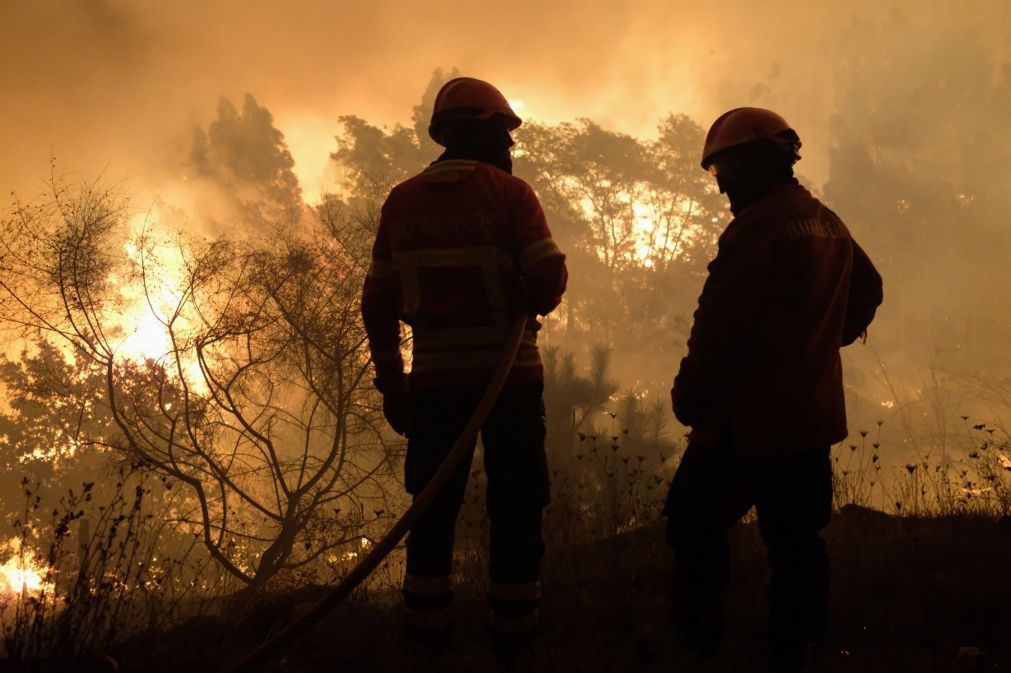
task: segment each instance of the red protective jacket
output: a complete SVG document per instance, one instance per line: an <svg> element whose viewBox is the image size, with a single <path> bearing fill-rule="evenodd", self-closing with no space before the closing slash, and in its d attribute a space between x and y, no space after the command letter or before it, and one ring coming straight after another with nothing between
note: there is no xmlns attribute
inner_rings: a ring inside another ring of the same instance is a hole
<svg viewBox="0 0 1011 673"><path fill-rule="evenodd" d="M737 451L770 455L787 455L840 442L847 434L840 347L851 343L866 330L882 300L882 279L867 256L852 238L840 218L797 184L782 185L734 219L720 238L718 254L710 264L688 343L688 355L683 359L672 390L675 413L682 423L692 426L692 440L703 444L728 436Z"/></svg>
<svg viewBox="0 0 1011 673"><path fill-rule="evenodd" d="M362 312L380 387L403 376L399 320L411 325L413 332L411 382L416 388L486 384L501 355L511 319L520 313L547 314L559 304L567 282L565 258L552 239L536 194L526 182L489 164L476 161L448 160L434 163L423 172L395 187L385 202L362 297ZM543 371L536 343L537 322L531 320L508 382L514 383L542 381Z"/></svg>

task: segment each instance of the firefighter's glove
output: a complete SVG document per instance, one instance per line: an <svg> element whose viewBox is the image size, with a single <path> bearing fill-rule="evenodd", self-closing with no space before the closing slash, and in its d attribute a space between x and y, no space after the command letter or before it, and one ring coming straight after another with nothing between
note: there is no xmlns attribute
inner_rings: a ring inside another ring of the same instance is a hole
<svg viewBox="0 0 1011 673"><path fill-rule="evenodd" d="M381 390L383 397L383 412L387 421L394 431L401 435L407 435L411 403L411 393L406 377L400 380L386 386Z"/></svg>

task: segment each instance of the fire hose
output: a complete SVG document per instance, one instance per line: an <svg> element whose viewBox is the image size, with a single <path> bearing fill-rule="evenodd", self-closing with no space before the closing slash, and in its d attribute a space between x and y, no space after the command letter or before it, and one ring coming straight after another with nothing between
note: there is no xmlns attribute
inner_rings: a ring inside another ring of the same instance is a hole
<svg viewBox="0 0 1011 673"><path fill-rule="evenodd" d="M384 536L348 574L305 612L283 629L257 647L230 668L225 673L251 673L292 643L347 597L390 553L440 493L465 456L469 453L479 431L490 413L502 390L515 361L527 323L527 316L523 315L513 322L500 359L477 407L440 467L411 505Z"/></svg>

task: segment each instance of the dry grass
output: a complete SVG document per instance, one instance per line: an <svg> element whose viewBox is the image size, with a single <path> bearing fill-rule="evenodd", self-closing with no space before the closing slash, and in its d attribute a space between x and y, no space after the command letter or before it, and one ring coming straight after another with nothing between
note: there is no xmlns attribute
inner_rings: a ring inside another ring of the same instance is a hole
<svg viewBox="0 0 1011 673"><path fill-rule="evenodd" d="M1011 521L980 517L896 518L852 507L836 516L827 533L833 565L832 626L824 657L824 671L948 671L961 646L976 646L988 655L988 671L1011 671L1011 644L1007 641L1009 594L1006 572L1011 565ZM676 650L661 651L667 627L666 596L670 557L659 526L654 525L598 542L565 548L551 547L545 570L544 627L540 643L541 670L573 673L669 670L692 670L678 665ZM338 610L269 669L279 671L343 670L361 672L428 670L452 672L494 670L483 595L483 557L467 553L457 571L468 578L458 583L456 629L447 654L436 658L414 644L400 627L399 596L393 587L373 592ZM291 596L234 620L221 617L188 624L168 633L146 634L122 645L116 652L126 671L211 671L249 647L295 614L316 592L308 590L298 597ZM717 670L762 670L765 663L765 585L769 576L756 525L744 523L732 532L734 578L728 604L729 634Z"/></svg>
<svg viewBox="0 0 1011 673"><path fill-rule="evenodd" d="M987 479L990 496L976 495L957 480L970 481L957 462L936 466L880 468L880 443L870 436L854 450L845 445L836 451L837 498L842 508L827 531L833 568L831 633L825 649L824 671L948 671L961 646L974 646L987 654L986 671L1011 671L1011 647L1005 637L1011 625L1011 520L1005 514L1008 474L1001 459L1009 447L983 428L974 430L990 442L964 458L975 472L971 480ZM555 461L553 500L545 521L549 549L544 571L543 631L539 646L542 670L558 672L692 670L675 648L668 647L667 599L671 554L663 539L658 509L677 459L677 446L653 452L624 449L620 432L584 436L571 457ZM269 670L434 671L456 672L494 670L484 599L487 525L483 514L483 475L476 469L458 527L456 629L446 654L436 658L411 640L400 626L399 561L394 557L376 579L272 665ZM255 604L206 596L198 618L154 625L122 624L100 644L118 658L124 671L216 671L285 624L325 589L309 587L267 595ZM768 568L756 525L748 518L731 532L734 578L728 605L729 634L717 670L764 670ZM852 504L874 502L885 493L903 503L898 516ZM34 643L35 663L59 656L57 641ZM890 471L893 482L881 484Z"/></svg>

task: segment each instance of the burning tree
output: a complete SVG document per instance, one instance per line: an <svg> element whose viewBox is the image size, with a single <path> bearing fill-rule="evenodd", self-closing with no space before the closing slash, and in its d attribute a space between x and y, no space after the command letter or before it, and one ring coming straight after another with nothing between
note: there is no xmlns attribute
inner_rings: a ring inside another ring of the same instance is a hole
<svg viewBox="0 0 1011 673"><path fill-rule="evenodd" d="M281 572L340 557L339 547L360 544L365 525L388 510L385 478L390 476L392 446L384 435L367 376L369 360L357 302L364 270L358 238L333 204L268 237L242 242L188 240L159 233L148 218L133 216L109 191L90 187L70 188L56 180L50 196L30 205L18 204L6 219L0 241L0 319L38 350L58 344L78 381L91 381L97 387L80 413L94 420L60 428L61 450L112 449L142 470L157 474L168 489L178 485L191 496L168 514L181 529L193 532L223 569L247 586L258 590ZM57 408L74 402L60 398L58 386L39 385L34 392Z"/></svg>
<svg viewBox="0 0 1011 673"><path fill-rule="evenodd" d="M630 331L622 328L631 320L655 323L633 333L638 336L666 332L678 314L694 303L698 284L726 217L720 197L697 164L697 148L701 146L705 131L684 115L671 115L660 122L658 139L649 141L603 128L589 120L552 126L530 123L517 130L520 148L516 173L532 182L541 196L554 231L574 270L582 270L582 283L571 286L564 311L566 336L573 339L581 331L592 332L595 338L631 350L663 347L662 343L620 343Z"/></svg>

